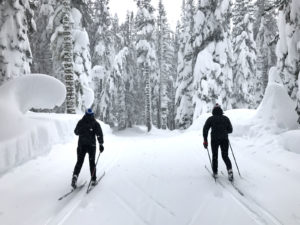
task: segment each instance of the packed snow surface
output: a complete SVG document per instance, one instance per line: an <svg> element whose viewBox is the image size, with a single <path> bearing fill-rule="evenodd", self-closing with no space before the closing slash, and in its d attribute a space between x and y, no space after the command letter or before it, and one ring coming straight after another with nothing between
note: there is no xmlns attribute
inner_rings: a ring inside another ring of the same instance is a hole
<svg viewBox="0 0 300 225"><path fill-rule="evenodd" d="M253 123L256 111L250 110L232 110L224 113L232 120L234 132L230 137L231 144L241 172L242 178L238 175L231 153L229 154L233 164L236 185L245 195L240 195L227 180L226 170L221 158L219 158L219 169L220 173L219 182L215 183L205 166L210 167L207 152L203 147L202 126L209 114L201 116L187 132L154 130L147 134L145 127L137 127L120 132L113 132L101 123L104 132L105 150L100 157L98 168L99 177L105 170L106 174L99 185L89 194L85 193L86 188L59 202L59 197L70 190L71 177L76 160L77 137L73 137L68 143L53 146L49 154L30 161L8 172L0 178L0 224L11 225L53 225L87 225L98 224L121 225L160 225L164 224L181 225L222 225L226 224L235 225L275 224L296 225L300 224L300 155L286 150L282 142L281 134L277 134L266 129L260 132L265 134L256 136L257 124ZM42 121L61 117L61 123L67 119L67 115L33 114L32 116ZM78 181L80 183L90 178L87 157ZM292 137L299 139L299 133L295 132Z"/></svg>

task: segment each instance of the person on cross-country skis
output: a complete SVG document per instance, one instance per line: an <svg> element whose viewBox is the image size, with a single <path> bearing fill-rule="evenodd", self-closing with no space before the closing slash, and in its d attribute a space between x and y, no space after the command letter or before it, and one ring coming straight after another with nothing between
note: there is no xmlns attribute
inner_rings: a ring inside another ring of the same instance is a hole
<svg viewBox="0 0 300 225"><path fill-rule="evenodd" d="M213 116L212 116L207 119L203 128L204 148L207 149L208 145L208 141L207 139L209 130L211 127L211 138L212 160L212 165L213 175L216 179L218 175L218 149L220 145L223 160L226 165L228 173L228 177L230 181L233 181L233 176L232 165L230 160L228 156L229 141L228 136L229 133L232 133L233 129L229 118L223 115L223 111L218 103L216 104L212 111Z"/></svg>
<svg viewBox="0 0 300 225"><path fill-rule="evenodd" d="M83 164L86 153L90 154L89 155L89 163L90 167L91 179L92 180L91 185L96 185L97 181L95 164L96 146L96 142L95 138L96 136L99 143L99 149L101 154L104 150L103 142L103 133L100 125L94 117L94 112L90 109L88 109L82 119L78 123L74 131L79 137L77 151L77 162L74 169L71 185L74 188L76 188L76 182Z"/></svg>

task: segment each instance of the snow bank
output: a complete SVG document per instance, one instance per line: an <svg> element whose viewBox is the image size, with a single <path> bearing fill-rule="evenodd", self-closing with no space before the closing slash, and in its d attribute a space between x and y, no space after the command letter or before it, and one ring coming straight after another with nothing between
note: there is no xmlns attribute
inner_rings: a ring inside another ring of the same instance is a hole
<svg viewBox="0 0 300 225"><path fill-rule="evenodd" d="M264 97L257 111L256 118L262 121L267 124L268 123L272 123L276 125L278 129L287 130L296 129L298 125L297 124L297 118L298 120L297 114L295 110L297 104L291 100L277 73L276 68L271 68L269 75L269 82L267 87L265 93Z"/></svg>
<svg viewBox="0 0 300 225"><path fill-rule="evenodd" d="M60 143L65 143L74 137L73 132L75 125L78 120L78 116L72 115L61 115L61 117L56 117L56 115L50 114L42 114L28 113L22 120L23 125L22 128L15 137L11 137L5 140L1 140L0 151L0 174L5 172L10 169L23 163L35 157L45 154L50 151L52 145Z"/></svg>
<svg viewBox="0 0 300 225"><path fill-rule="evenodd" d="M300 143L300 130L292 130L294 131L289 131L284 133L282 136L282 143L284 147L288 150L293 152L298 153L300 154L300 147L299 149Z"/></svg>
<svg viewBox="0 0 300 225"><path fill-rule="evenodd" d="M45 147L49 144L49 140L54 138L49 138L47 128L50 127L53 129L54 124L46 127L40 125L40 123L23 114L32 108L48 108L50 109L63 103L66 95L66 90L64 84L52 77L45 75L37 74L33 74L17 78L6 83L0 87L0 125L0 173L11 167L39 154L40 151L44 151Z"/></svg>
<svg viewBox="0 0 300 225"><path fill-rule="evenodd" d="M25 119L23 114L32 108L39 108L43 109L46 108L50 109L63 103L66 95L66 90L64 84L52 77L46 75L34 74L17 78L6 83L0 87L0 122L1 126L0 131L0 142L16 136L24 131L30 123L30 122Z"/></svg>

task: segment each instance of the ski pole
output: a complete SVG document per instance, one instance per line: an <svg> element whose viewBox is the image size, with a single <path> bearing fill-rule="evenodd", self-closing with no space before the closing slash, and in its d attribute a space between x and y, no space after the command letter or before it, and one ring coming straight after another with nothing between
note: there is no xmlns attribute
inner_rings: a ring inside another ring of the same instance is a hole
<svg viewBox="0 0 300 225"><path fill-rule="evenodd" d="M238 165L233 151L230 141L229 140L229 145L234 159L238 172L240 177L242 177L240 173Z"/></svg>
<svg viewBox="0 0 300 225"><path fill-rule="evenodd" d="M206 148L208 155L211 167L212 169L212 165L211 158L209 152L208 147Z"/></svg>
<svg viewBox="0 0 300 225"><path fill-rule="evenodd" d="M96 169L101 153L100 151L99 154L100 155L98 155L94 170L92 174L91 179L89 183L88 188L88 190L91 184L92 180L92 179L96 171Z"/></svg>
<svg viewBox="0 0 300 225"><path fill-rule="evenodd" d="M209 159L212 171L213 171L211 158L209 152L208 147L206 148L208 155ZM214 177L215 181L216 183L216 177Z"/></svg>

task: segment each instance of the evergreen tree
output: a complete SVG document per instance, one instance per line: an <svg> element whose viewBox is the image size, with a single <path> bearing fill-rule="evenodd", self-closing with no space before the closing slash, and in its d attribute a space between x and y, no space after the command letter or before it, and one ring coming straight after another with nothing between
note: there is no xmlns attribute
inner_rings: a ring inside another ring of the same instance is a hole
<svg viewBox="0 0 300 225"><path fill-rule="evenodd" d="M258 105L262 99L263 94L266 88L268 81L268 77L269 69L276 64L275 40L278 33L278 29L275 18L276 16L274 10L267 12L264 10L270 7L274 4L274 0L257 0L257 7L258 9L257 14L257 18L260 18L259 28L253 29L254 37L256 41L257 51L257 72L256 72L259 83L256 87L262 89L256 91L261 93L260 94L258 99L255 100Z"/></svg>
<svg viewBox="0 0 300 225"><path fill-rule="evenodd" d="M170 75L168 81L168 96L169 100L168 107L168 126L170 130L172 130L176 129L175 119L176 115L175 94L176 96L176 83L177 77L178 59L179 45L179 41L180 33L179 35L180 29L180 24L178 21L176 28L176 30L172 37L171 42L172 40L172 47L173 51L172 56L172 61L170 71Z"/></svg>
<svg viewBox="0 0 300 225"><path fill-rule="evenodd" d="M110 14L108 5L110 0L99 0L94 3L93 29L91 43L92 61L92 65L98 67L96 68L102 67L100 71L104 74L95 74L99 77L92 78L96 81L101 81L96 84L101 86L96 87L95 91L100 91L100 93L95 93L96 98L94 107L96 112L96 116L105 122L109 123L110 119L110 113L109 109L110 99L110 94L108 90L109 84L108 79L112 72L115 55L114 42L113 44L114 37L112 33L112 20Z"/></svg>
<svg viewBox="0 0 300 225"><path fill-rule="evenodd" d="M155 69L156 67L156 60L154 38L154 32L155 20L153 15L154 9L151 4L150 5L151 0L137 0L138 9L136 17L137 41L136 45L137 53L137 60L139 67L140 71L142 72L145 91L145 118L146 126L150 132L152 125L151 95L152 88L156 86L151 85L151 81L154 82L156 75Z"/></svg>
<svg viewBox="0 0 300 225"><path fill-rule="evenodd" d="M51 35L51 47L53 62L53 73L57 79L62 81L69 80L71 73L73 74L75 99L75 111L81 112L91 105L93 98L93 92L91 89L91 78L90 74L91 70L91 61L89 53L89 39L82 22L83 21L81 12L68 3L64 1L61 3L57 2L55 9L49 20L48 28ZM66 112L66 106L62 106L56 111L61 112ZM67 15L70 15L66 21L62 21L66 14L64 10L68 9ZM68 78L65 77L65 72L69 72ZM68 6L66 9L64 3ZM72 89L70 86L69 91ZM66 31L63 29L69 29Z"/></svg>
<svg viewBox="0 0 300 225"><path fill-rule="evenodd" d="M31 69L33 73L53 74L52 69L52 64L53 64L51 48L50 43L51 43L50 39L51 35L47 27L49 20L50 16L54 13L54 7L55 7L54 3L48 0L42 0L35 11L35 19L37 26L37 30L30 37L30 41L33 57L33 61Z"/></svg>
<svg viewBox="0 0 300 225"><path fill-rule="evenodd" d="M253 37L253 17L249 14L243 14L244 11L245 13L250 2L242 0L236 0L234 7L234 23L233 32L234 36L233 40L234 52L234 65L233 69L234 77L234 97L236 102L234 106L237 108L256 108L258 105L256 99L259 99L262 94L262 87L261 78L256 77L256 44Z"/></svg>
<svg viewBox="0 0 300 225"><path fill-rule="evenodd" d="M1 85L8 80L17 77L30 73L30 66L32 62L32 55L30 45L28 38L29 33L35 31L35 24L33 18L33 10L34 6L31 1L27 0L19 1L7 0L5 1L0 1L0 85Z"/></svg>
<svg viewBox="0 0 300 225"><path fill-rule="evenodd" d="M176 104L176 119L175 117L176 128L182 129L186 129L192 124L193 120L193 105L192 103L193 89L192 85L193 81L193 56L194 50L192 45L192 41L194 29L194 16L195 12L193 0L187 0L187 4L183 0L181 23L179 43L178 62L176 88L175 102Z"/></svg>
<svg viewBox="0 0 300 225"><path fill-rule="evenodd" d="M231 96L232 90L232 47L229 36L230 13L230 1L226 0L217 0L210 2L203 0L198 0L198 9L195 18L195 26L193 40L193 45L194 53L193 64L195 64L193 73L194 77L193 84L194 93L193 97L194 113L194 120L204 113L211 111L215 103L221 104L224 109L228 109L232 108L232 100Z"/></svg>
<svg viewBox="0 0 300 225"><path fill-rule="evenodd" d="M297 100L297 106L296 110L299 116L298 122L300 123L300 94L299 87L300 55L299 51L300 27L300 4L298 0L290 0L288 1L278 1L276 5L280 6L279 7L278 25L279 29L279 39L277 47L277 67L280 74L287 88L288 92L292 99Z"/></svg>
<svg viewBox="0 0 300 225"><path fill-rule="evenodd" d="M157 58L158 64L159 84L160 82L159 88L159 92L158 123L158 127L163 129L167 129L169 109L169 100L170 102L168 91L169 91L168 86L168 81L172 71L172 58L174 53L171 39L169 26L167 21L166 12L162 0L160 0L158 9L157 30L156 32L157 36Z"/></svg>

